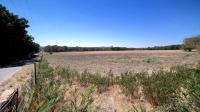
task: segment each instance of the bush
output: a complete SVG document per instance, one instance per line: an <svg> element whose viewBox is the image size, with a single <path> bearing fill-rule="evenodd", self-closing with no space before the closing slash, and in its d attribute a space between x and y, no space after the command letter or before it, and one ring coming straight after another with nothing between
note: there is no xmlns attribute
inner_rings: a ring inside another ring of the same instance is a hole
<svg viewBox="0 0 200 112"><path fill-rule="evenodd" d="M199 111L200 109L200 68L197 72L196 70L196 73L191 74L190 79L188 79L187 84L187 91L188 89L187 93L188 92L187 94L189 95L189 99L187 100L189 100L189 104L190 104L192 109L196 111Z"/></svg>
<svg viewBox="0 0 200 112"><path fill-rule="evenodd" d="M176 76L175 73L171 72L165 72L161 70L161 71L154 73L150 76L146 76L143 80L143 84L144 94L147 100L151 102L153 105L158 106L159 106L170 103L171 101L172 100L177 97L177 90L180 85L180 81L181 82Z"/></svg>
<svg viewBox="0 0 200 112"><path fill-rule="evenodd" d="M98 74L92 74L86 71L85 71L81 74L80 79L80 83L81 81L83 85L93 84L93 85L97 86L97 90L100 92L107 90L111 83L111 78L108 76L101 76L103 75L96 73Z"/></svg>
<svg viewBox="0 0 200 112"><path fill-rule="evenodd" d="M136 76L131 73L127 73L129 72L126 73L121 75L121 76L118 83L119 83L119 84L122 88L126 95L129 95L134 96L134 92L136 88L138 85L138 81Z"/></svg>
<svg viewBox="0 0 200 112"><path fill-rule="evenodd" d="M27 102L26 102L28 105L19 109L20 111L24 111L35 112L36 110L39 111L48 111L60 108L60 102L62 102L64 91L65 90L60 82L60 79L55 80L55 78L54 69L49 66L47 62L48 61L42 61L37 67L37 82L35 86L31 86L31 91L24 91L28 93L23 93L29 95L28 98Z"/></svg>
<svg viewBox="0 0 200 112"><path fill-rule="evenodd" d="M81 92L76 89L75 88L75 92L74 90L72 94L72 99L70 100L69 105L65 104L63 109L62 110L62 111L67 112L90 112L90 111L92 112L92 107L90 107L93 101L92 95L95 90L95 87L93 86L91 86L87 88L82 92Z"/></svg>

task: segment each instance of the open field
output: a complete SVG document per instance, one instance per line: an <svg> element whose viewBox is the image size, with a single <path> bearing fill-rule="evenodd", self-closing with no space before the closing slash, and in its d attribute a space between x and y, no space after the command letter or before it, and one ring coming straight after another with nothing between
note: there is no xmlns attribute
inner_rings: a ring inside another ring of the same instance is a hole
<svg viewBox="0 0 200 112"><path fill-rule="evenodd" d="M37 85L33 86L30 84L26 85L21 97L20 98L29 100L23 100L22 104L29 104L19 108L25 111L35 112L37 110L41 112L45 111L64 112L199 112L200 108L200 67L200 63L193 67L189 66L178 66L174 68L169 71L161 71L153 72L153 75L148 73L129 73L123 74L119 76L95 74L86 71L82 73L79 73L75 70L68 68L57 67L55 68L51 67L46 60L42 60L44 61L39 62L37 68Z"/></svg>
<svg viewBox="0 0 200 112"><path fill-rule="evenodd" d="M128 71L135 72L141 72L146 71L150 72L154 70L159 70L159 68L163 68L163 69L167 70L171 67L176 65L193 64L199 61L200 57L197 52L185 52L181 50L154 50L150 51L145 50L141 51L99 51L77 52L66 52L54 53L50 56L49 54L45 55L50 65L54 66L69 67L73 69L75 69L81 72L85 70L86 69L91 72L96 73L94 72L105 73L111 72L115 74L120 74Z"/></svg>
<svg viewBox="0 0 200 112"><path fill-rule="evenodd" d="M35 112L36 110L41 111L52 111L56 112L60 111L65 112L199 112L200 108L200 66L198 62L200 58L199 54L196 52L170 51L155 51L112 51L78 52L66 52L54 53L51 55L45 54L43 60L37 64L37 85L28 84L23 87L25 88L20 98L29 100L23 100L22 104L30 104L19 108L25 111ZM170 67L177 65L184 65L184 64L192 66L178 66L170 69ZM133 70L142 73L125 72ZM111 75L110 71L115 74L121 74L119 75ZM153 73L144 72L142 71L147 70ZM159 70L159 68L164 68L164 70ZM88 72L83 70L88 69Z"/></svg>

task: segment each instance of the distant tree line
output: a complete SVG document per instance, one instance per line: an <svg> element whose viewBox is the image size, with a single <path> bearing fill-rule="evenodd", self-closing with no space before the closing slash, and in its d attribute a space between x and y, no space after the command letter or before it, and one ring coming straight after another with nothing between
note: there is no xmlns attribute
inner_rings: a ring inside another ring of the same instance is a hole
<svg viewBox="0 0 200 112"><path fill-rule="evenodd" d="M26 29L27 28L29 27L28 22L25 18L20 18L19 16L12 13L3 6L0 3L0 48L1 52L0 65L8 64L8 63L24 58L28 57L32 54L39 51L39 44L38 44L34 42L33 41L34 38L30 35L28 33Z"/></svg>
<svg viewBox="0 0 200 112"><path fill-rule="evenodd" d="M65 52L80 51L113 51L128 50L178 50L182 48L182 45L177 45L161 46L150 47L144 48L135 48L119 47L112 47L114 46L108 47L77 47L79 46L73 47L64 46L52 45L53 46L47 45L49 46L46 46L42 49L46 52Z"/></svg>
<svg viewBox="0 0 200 112"><path fill-rule="evenodd" d="M161 46L157 46L144 48L139 48L137 49L144 50L178 50L182 49L182 45L181 44L179 45L175 45Z"/></svg>
<svg viewBox="0 0 200 112"><path fill-rule="evenodd" d="M125 47L77 47L79 46L73 47L64 46L52 45L53 46L47 45L49 46L46 46L42 49L46 52L64 52L79 51L104 51L119 50L127 50L127 48Z"/></svg>

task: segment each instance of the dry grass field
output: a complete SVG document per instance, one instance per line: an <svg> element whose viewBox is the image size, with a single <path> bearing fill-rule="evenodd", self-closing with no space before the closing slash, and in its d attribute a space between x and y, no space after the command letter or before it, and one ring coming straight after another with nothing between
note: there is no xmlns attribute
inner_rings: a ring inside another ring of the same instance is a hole
<svg viewBox="0 0 200 112"><path fill-rule="evenodd" d="M82 112L127 112L160 112L199 112L200 108L199 104L200 98L200 89L199 87L200 77L199 73L200 69L200 56L198 52L186 52L179 50L161 50L163 51L156 50L148 51L142 50L144 51L107 51L73 52L62 52L44 55L44 60L38 63L37 72L37 85L34 89L34 91L24 91L23 100L25 96L29 96L31 105L25 108L31 112L35 112L35 110L43 111L47 110L51 111ZM126 71L141 72L147 71L151 73L132 73ZM190 66L178 66L172 69L169 68L178 65L186 65L192 65ZM163 67L164 71L158 69ZM111 75L110 71L116 75ZM26 88L30 88L28 84ZM86 69L89 71L84 71ZM101 75L106 74L108 75Z"/></svg>
<svg viewBox="0 0 200 112"><path fill-rule="evenodd" d="M167 70L172 66L188 64L188 65L193 64L199 61L200 57L197 52L185 52L181 50L151 50L153 51L146 50L140 51L136 50L138 51L99 51L77 52L64 52L54 53L51 55L47 54L45 55L48 61L52 66L57 67L55 66L68 67L78 70L80 72L81 72L87 69L87 70L91 72L96 73L96 72L106 74L104 73L112 72L112 73L117 75L128 71L135 72L140 72L147 71L151 73L152 70L156 70L163 69Z"/></svg>

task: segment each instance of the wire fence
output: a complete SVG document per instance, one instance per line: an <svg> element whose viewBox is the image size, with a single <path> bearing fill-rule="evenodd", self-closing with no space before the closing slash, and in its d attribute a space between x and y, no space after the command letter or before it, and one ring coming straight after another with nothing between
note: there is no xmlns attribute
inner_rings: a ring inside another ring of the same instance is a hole
<svg viewBox="0 0 200 112"><path fill-rule="evenodd" d="M8 101L3 102L3 103L0 107L0 112L17 112L18 105L19 101L18 103L18 97L19 93L17 88L9 97L7 100Z"/></svg>
<svg viewBox="0 0 200 112"><path fill-rule="evenodd" d="M31 95L26 93L30 93L32 92L32 88L36 85L36 63L34 63L34 73L31 73L30 75L30 79L25 82L25 84L24 84L19 88L18 88L8 97L6 101L1 104L0 105L0 112L17 112L26 111L27 107L28 109L28 105L27 103L30 96Z"/></svg>

